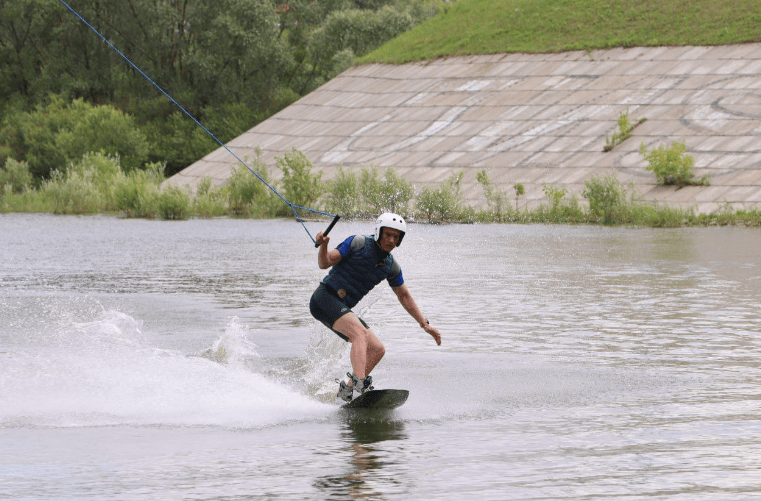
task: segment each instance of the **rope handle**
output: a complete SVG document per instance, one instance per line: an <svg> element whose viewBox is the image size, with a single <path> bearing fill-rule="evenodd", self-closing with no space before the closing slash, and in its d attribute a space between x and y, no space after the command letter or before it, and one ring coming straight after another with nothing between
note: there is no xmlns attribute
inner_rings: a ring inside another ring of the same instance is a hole
<svg viewBox="0 0 761 501"><path fill-rule="evenodd" d="M340 215L335 215L334 219L332 221L327 228L323 233L323 236L327 236L328 234L340 218ZM319 248L319 243L315 242L315 248Z"/></svg>

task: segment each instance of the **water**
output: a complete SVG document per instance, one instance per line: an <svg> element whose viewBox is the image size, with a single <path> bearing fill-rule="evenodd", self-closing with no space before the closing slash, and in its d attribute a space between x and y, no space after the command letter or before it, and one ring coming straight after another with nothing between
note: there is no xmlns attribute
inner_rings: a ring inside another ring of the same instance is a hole
<svg viewBox="0 0 761 501"><path fill-rule="evenodd" d="M376 386L410 389L410 401L395 412L348 414L335 404L333 379L348 371L348 345L310 319L307 300L323 273L317 269L314 248L302 227L293 221L205 220L173 222L37 215L0 215L0 498L16 500L67 499L153 500L378 499L474 500L595 499L741 500L761 497L761 369L761 231L746 229L646 229L499 225L443 226L413 225L397 255L410 289L424 313L444 334L440 348L407 315L383 283L358 308L387 346L387 355L374 374ZM348 234L369 232L369 223L340 223L334 230L334 243ZM309 223L315 233L325 223Z"/></svg>

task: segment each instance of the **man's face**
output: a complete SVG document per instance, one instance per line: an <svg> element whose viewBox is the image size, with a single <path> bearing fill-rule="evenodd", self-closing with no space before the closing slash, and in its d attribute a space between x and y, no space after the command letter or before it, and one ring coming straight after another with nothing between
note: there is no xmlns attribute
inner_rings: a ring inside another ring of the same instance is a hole
<svg viewBox="0 0 761 501"><path fill-rule="evenodd" d="M381 231L381 235L379 244L382 250L386 252L391 252L398 244L401 233L400 231L392 228L384 227Z"/></svg>

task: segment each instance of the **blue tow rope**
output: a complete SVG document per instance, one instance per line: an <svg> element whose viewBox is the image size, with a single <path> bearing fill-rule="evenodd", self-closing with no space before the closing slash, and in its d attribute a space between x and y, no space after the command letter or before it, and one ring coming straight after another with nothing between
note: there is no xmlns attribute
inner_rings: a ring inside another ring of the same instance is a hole
<svg viewBox="0 0 761 501"><path fill-rule="evenodd" d="M174 99L106 38L64 0L59 0L66 8L97 35L112 49L119 55L133 68L137 71L187 116L191 119L241 164L243 165L284 202L290 207L296 219L300 222L304 229L317 247L318 245L316 241L307 228L302 219L298 214L297 209L301 209L309 212L335 218L324 233L326 236L341 216L297 205L292 203L285 198L261 176L255 171L242 159L230 149Z"/></svg>

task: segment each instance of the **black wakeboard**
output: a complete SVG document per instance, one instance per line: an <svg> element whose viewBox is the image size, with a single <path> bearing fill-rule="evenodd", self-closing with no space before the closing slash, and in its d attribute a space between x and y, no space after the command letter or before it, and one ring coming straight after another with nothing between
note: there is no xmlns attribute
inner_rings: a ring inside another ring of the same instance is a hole
<svg viewBox="0 0 761 501"><path fill-rule="evenodd" d="M400 406L406 402L409 394L409 390L389 389L382 389L380 390L371 390L362 394L348 403L343 405L342 408L351 409L392 409Z"/></svg>

